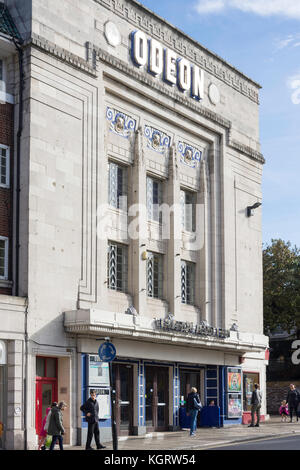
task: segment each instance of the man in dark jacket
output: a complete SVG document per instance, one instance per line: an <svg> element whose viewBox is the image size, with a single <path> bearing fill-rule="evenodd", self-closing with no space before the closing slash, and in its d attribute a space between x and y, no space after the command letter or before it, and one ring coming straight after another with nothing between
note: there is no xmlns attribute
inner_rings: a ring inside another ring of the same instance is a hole
<svg viewBox="0 0 300 470"><path fill-rule="evenodd" d="M195 387L192 387L187 399L186 411L189 416L191 417L190 430L190 436L195 436L195 432L197 427L197 420L198 412L202 409L202 405L200 399L200 398Z"/></svg>
<svg viewBox="0 0 300 470"><path fill-rule="evenodd" d="M300 394L297 389L296 389L294 384L290 384L290 389L288 392L286 400L288 404L288 408L290 416L290 422L292 422L293 412L295 413L298 422L298 419L297 408L300 401Z"/></svg>
<svg viewBox="0 0 300 470"><path fill-rule="evenodd" d="M254 389L252 393L251 402L251 424L247 427L259 427L260 423L260 412L262 404L262 393L261 393L259 384L254 383ZM257 421L255 425L255 415L256 413Z"/></svg>
<svg viewBox="0 0 300 470"><path fill-rule="evenodd" d="M105 447L100 442L100 435L98 421L99 423L99 407L98 402L96 398L96 391L91 389L89 398L80 408L80 410L85 413L85 416L88 423L88 429L86 445L86 450L94 450L91 446L92 439L94 434L97 449L104 449Z"/></svg>
<svg viewBox="0 0 300 470"><path fill-rule="evenodd" d="M52 441L49 450L53 450L57 440L59 441L60 450L63 450L63 435L65 431L63 425L63 417L62 412L67 406L65 402L60 402L57 407L56 405L52 406L50 420L48 428L48 434L52 436Z"/></svg>

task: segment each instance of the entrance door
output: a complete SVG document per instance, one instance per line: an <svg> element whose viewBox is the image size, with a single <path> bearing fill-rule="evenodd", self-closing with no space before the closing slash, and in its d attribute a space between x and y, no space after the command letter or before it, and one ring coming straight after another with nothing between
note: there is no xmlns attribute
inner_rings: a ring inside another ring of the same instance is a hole
<svg viewBox="0 0 300 470"><path fill-rule="evenodd" d="M115 416L118 435L128 435L132 434L133 420L133 366L128 364L113 364L113 387L115 391Z"/></svg>
<svg viewBox="0 0 300 470"><path fill-rule="evenodd" d="M39 434L41 427L43 419L46 413L46 409L51 406L52 402L58 400L57 391L57 361L55 358L51 358L37 357L37 366L36 389L36 433Z"/></svg>
<svg viewBox="0 0 300 470"><path fill-rule="evenodd" d="M145 366L146 390L145 402L146 410L146 423L147 431L162 431L168 429L169 395L169 369L166 367L159 367Z"/></svg>

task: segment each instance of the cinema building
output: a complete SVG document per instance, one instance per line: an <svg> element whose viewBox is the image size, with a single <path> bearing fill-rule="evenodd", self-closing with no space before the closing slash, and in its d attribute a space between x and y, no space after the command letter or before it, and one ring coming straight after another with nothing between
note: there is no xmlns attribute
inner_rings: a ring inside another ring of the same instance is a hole
<svg viewBox="0 0 300 470"><path fill-rule="evenodd" d="M11 274L12 293L20 303L25 302L20 375L24 384L20 404L12 404L20 414L20 428L11 429L11 434L23 435L26 447L34 448L38 431L47 406L54 400L65 400L69 405L63 417L66 429L65 444L84 443L87 426L79 408L93 386L99 392L102 441L111 440L108 365L99 361L98 348L108 337L118 353L113 363L113 388L118 435L142 435L151 430L180 430L183 404L190 386L198 387L204 405L213 400L220 407L221 425L247 423L249 418L249 400L254 382L259 382L264 396L262 415L266 417L265 382L267 339L263 334L262 288L261 181L264 159L260 152L259 133L259 84L134 0L94 0L55 2L36 0L6 0L5 4L21 37L21 55L12 50L15 125L18 130L21 102L20 171L15 177L20 186L19 209L19 243L13 238L14 253ZM24 72L23 92L20 98L20 66ZM8 382L3 384L3 394L10 398ZM11 321L7 327L7 339L15 328ZM13 438L6 438L6 448L12 448Z"/></svg>

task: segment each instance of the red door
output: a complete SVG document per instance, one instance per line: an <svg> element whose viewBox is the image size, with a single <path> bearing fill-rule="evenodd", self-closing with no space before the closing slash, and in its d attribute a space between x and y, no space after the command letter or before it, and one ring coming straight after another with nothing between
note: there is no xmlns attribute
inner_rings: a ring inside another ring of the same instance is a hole
<svg viewBox="0 0 300 470"><path fill-rule="evenodd" d="M55 361L55 367L49 367L53 360L53 358L42 358L40 357L36 359L39 361L39 366L37 369L37 374L43 372L41 373L45 376L39 376L37 375L36 380L36 433L39 434L41 427L43 419L46 413L46 409L51 406L52 402L57 400L58 397L57 392L57 381L56 374L57 369L56 358ZM44 362L44 366L41 369L41 363ZM48 375L55 375L55 377L48 377ZM49 362L47 371L47 361Z"/></svg>

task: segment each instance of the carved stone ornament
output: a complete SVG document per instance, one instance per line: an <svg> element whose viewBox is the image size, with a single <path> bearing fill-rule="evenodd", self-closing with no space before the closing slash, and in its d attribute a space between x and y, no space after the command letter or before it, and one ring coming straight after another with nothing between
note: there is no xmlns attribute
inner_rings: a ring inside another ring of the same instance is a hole
<svg viewBox="0 0 300 470"><path fill-rule="evenodd" d="M111 21L107 21L104 26L104 34L106 39L109 44L115 47L121 44L121 35L116 25Z"/></svg>
<svg viewBox="0 0 300 470"><path fill-rule="evenodd" d="M170 147L171 139L170 137L161 131L158 130L146 125L144 129L144 134L147 140L147 147L159 153L163 154Z"/></svg>
<svg viewBox="0 0 300 470"><path fill-rule="evenodd" d="M107 107L106 113L106 117L109 122L110 120L110 125L109 129L116 134L125 138L129 138L135 130L136 126L136 121L131 117L117 110Z"/></svg>
<svg viewBox="0 0 300 470"><path fill-rule="evenodd" d="M183 142L178 142L178 144L177 148L180 154L180 159L181 163L182 163L193 168L195 168L197 164L201 159L202 153L201 151L195 148L190 145Z"/></svg>

